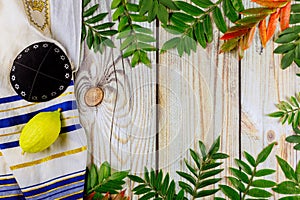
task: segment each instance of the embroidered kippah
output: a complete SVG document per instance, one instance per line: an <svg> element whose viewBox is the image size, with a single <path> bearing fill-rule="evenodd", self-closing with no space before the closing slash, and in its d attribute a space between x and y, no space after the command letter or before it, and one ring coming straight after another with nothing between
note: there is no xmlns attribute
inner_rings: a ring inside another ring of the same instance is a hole
<svg viewBox="0 0 300 200"><path fill-rule="evenodd" d="M58 96L63 93L70 84L72 76L71 64L69 60L63 50L53 43L47 42L40 42L31 45L26 48L15 58L10 74L10 81L12 86L16 92L18 94L24 99L31 102L43 102L48 101Z"/></svg>

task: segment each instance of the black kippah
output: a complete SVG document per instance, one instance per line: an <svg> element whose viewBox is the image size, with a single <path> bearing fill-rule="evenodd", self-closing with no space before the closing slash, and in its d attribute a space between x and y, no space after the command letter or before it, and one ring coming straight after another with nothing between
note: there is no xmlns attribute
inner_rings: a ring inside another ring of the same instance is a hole
<svg viewBox="0 0 300 200"><path fill-rule="evenodd" d="M23 98L28 101L33 102L43 102L48 101L58 96L63 93L70 84L72 76L72 72L70 62L63 50L53 43L47 42L40 42L31 45L26 48L15 58L10 74L10 81L12 86L17 93Z"/></svg>

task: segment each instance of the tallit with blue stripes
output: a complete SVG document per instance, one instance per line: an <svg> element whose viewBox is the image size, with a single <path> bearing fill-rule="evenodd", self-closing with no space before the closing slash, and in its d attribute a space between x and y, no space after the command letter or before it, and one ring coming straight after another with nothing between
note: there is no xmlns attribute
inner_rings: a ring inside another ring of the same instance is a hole
<svg viewBox="0 0 300 200"><path fill-rule="evenodd" d="M44 41L58 42L45 37L29 25L24 10L21 0L12 0L6 1L2 0L0 3L0 26L9 28L2 30L12 32L0 34L5 38L0 38L0 62L1 66L0 77L0 177L0 199L44 199L83 199L83 193L87 154L86 137L82 127L80 125L77 107L74 92L74 81L62 95L50 101L42 103L33 103L25 101L14 92L9 83L9 71L15 55L25 47L35 42ZM19 145L19 139L21 131L25 124L35 115L40 112L57 110L58 108L62 109L61 115L62 125L60 136L49 148L41 152L35 153L26 153L22 155L22 151Z"/></svg>

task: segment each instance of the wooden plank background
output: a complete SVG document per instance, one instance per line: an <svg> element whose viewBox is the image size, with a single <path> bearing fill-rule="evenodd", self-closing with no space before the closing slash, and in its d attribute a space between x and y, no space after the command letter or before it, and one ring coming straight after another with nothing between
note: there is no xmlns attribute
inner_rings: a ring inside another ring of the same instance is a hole
<svg viewBox="0 0 300 200"><path fill-rule="evenodd" d="M88 136L89 146L89 163L93 162L98 165L105 161L109 161L115 169L121 170L130 169L132 173L143 173L144 166L155 169L159 168L169 173L173 178L180 179L175 170L184 170L183 158L188 158L188 148L197 148L197 142L201 139L209 146L218 135L221 135L222 150L231 156L225 163L224 168L234 165L234 158L243 157L243 151L247 151L256 156L261 149L276 140L277 144L270 158L263 167L274 168L277 164L275 158L275 154L279 155L295 166L297 156L291 145L284 142L286 136L292 133L290 126L283 126L275 119L270 118L265 115L276 110L275 103L300 91L295 66L284 71L280 69L280 56L272 54L275 44L271 41L263 51L257 33L251 48L246 52L243 60L239 61L235 53L218 54L221 43L218 39L220 33L214 28L214 42L204 50L198 46L198 51L189 56L184 55L181 59L175 50L162 54L153 53L151 57L153 64L151 69L141 65L131 69L129 60L121 58L121 53L118 48L106 50L104 54L100 55L88 50L86 46L82 47L82 63L76 77L76 90L82 124ZM84 101L84 94L92 86L98 86L104 89L104 101L96 107L88 107ZM147 24L153 31L159 42L159 47L167 40L173 37L155 24ZM92 0L91 4L100 3L101 10L110 12L110 1L102 1ZM279 171L272 178L277 181L283 180L283 174ZM254 7L248 3L244 0L245 7ZM229 172L225 170L221 177L226 176ZM115 43L119 45L121 41L114 39Z"/></svg>

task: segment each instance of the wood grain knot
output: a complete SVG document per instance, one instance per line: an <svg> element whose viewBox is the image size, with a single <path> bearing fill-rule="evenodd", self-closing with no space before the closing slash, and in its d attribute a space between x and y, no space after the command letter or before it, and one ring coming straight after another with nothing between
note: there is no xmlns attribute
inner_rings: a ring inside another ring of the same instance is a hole
<svg viewBox="0 0 300 200"><path fill-rule="evenodd" d="M268 142L273 142L275 139L276 135L274 131L273 130L269 130L267 133L267 138Z"/></svg>
<svg viewBox="0 0 300 200"><path fill-rule="evenodd" d="M104 97L104 92L101 88L97 87L92 87L90 88L89 88L87 92L85 94L85 103L89 106L91 107L99 105L102 101Z"/></svg>

